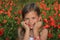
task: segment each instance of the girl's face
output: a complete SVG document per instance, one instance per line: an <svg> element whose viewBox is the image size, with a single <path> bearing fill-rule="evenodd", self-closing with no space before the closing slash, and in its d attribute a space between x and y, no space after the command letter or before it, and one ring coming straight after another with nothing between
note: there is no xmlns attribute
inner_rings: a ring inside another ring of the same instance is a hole
<svg viewBox="0 0 60 40"><path fill-rule="evenodd" d="M39 21L39 15L38 17L37 12L33 11L29 12L25 15L24 21L25 19L26 24L30 25L30 28L33 28L35 23Z"/></svg>

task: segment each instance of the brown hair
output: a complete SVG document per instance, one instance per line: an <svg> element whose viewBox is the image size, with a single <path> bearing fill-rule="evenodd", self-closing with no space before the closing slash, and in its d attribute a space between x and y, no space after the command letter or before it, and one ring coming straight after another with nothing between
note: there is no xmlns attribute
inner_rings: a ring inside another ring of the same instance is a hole
<svg viewBox="0 0 60 40"><path fill-rule="evenodd" d="M40 16L41 12L40 14L40 10L38 6L33 3L32 3L30 4L29 4L25 6L24 7L22 10L22 16L23 20L24 18L27 13L32 11L32 10L37 12L37 16Z"/></svg>

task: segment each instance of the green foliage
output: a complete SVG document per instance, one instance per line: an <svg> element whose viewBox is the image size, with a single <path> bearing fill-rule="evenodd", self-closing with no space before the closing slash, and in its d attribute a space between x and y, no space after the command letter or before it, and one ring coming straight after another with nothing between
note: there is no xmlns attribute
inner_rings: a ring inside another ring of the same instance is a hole
<svg viewBox="0 0 60 40"><path fill-rule="evenodd" d="M20 27L21 25L20 23L23 20L21 19L21 10L25 5L29 3L36 3L36 5L38 5L40 7L40 10L42 15L43 20L46 19L50 22L49 16L52 16L55 22L55 25L53 26L50 25L49 23L46 23L44 22L44 25L47 24L51 27L47 29L49 30L49 33L52 33L53 34L53 37L52 38L48 38L48 40L59 40L60 38L58 38L58 34L60 34L60 10L58 9L58 5L60 4L60 0L57 1L57 0L2 0L0 1L1 4L0 4L0 40L7 40L8 39L9 40L10 39L10 40L15 40L18 37L17 31L18 27ZM59 20L57 23L56 20ZM56 28L54 27L56 25ZM45 15L45 14L47 14ZM55 15L55 14L57 14ZM59 27L58 26L59 25ZM1 32L1 31L3 31ZM43 6L42 5L43 5ZM42 7L41 6L42 6ZM52 30L51 30L52 29Z"/></svg>

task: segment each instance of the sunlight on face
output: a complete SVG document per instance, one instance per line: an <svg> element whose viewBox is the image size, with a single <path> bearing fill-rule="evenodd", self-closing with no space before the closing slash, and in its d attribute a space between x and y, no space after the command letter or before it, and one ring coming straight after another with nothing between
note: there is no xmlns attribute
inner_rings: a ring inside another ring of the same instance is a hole
<svg viewBox="0 0 60 40"><path fill-rule="evenodd" d="M39 18L37 14L37 12L33 11L29 12L25 15L24 21L25 19L26 23L30 25L30 27L33 27L35 23L39 20Z"/></svg>

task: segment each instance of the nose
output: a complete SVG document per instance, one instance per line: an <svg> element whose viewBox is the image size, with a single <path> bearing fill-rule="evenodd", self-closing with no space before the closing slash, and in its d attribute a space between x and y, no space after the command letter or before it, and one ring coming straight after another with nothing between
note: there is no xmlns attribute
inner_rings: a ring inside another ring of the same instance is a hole
<svg viewBox="0 0 60 40"><path fill-rule="evenodd" d="M29 24L32 24L33 22L33 20L31 18L29 21Z"/></svg>

